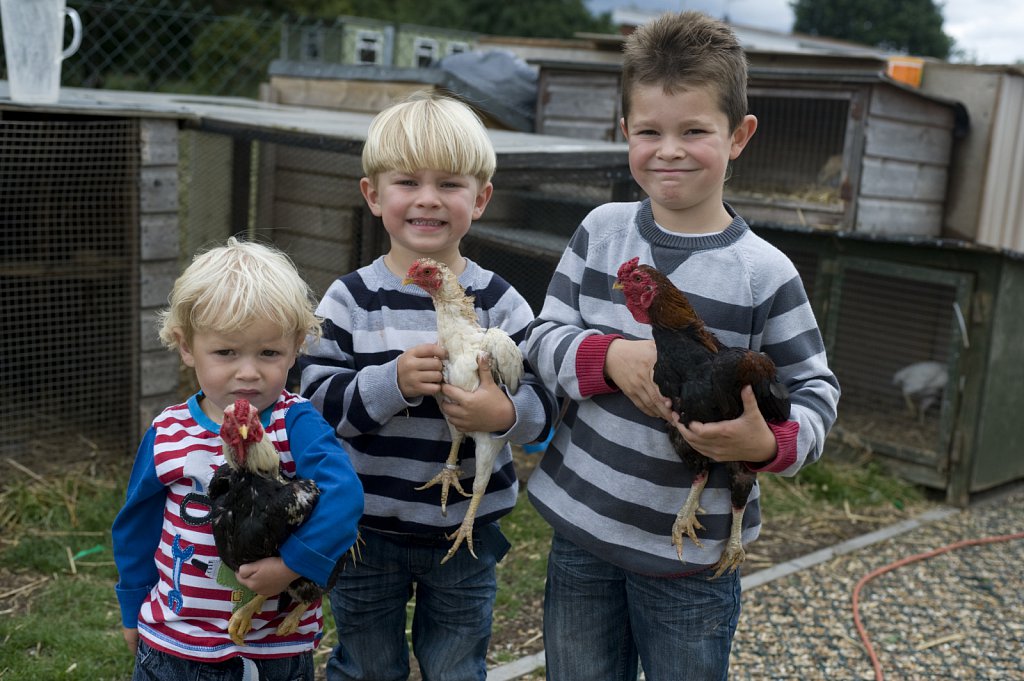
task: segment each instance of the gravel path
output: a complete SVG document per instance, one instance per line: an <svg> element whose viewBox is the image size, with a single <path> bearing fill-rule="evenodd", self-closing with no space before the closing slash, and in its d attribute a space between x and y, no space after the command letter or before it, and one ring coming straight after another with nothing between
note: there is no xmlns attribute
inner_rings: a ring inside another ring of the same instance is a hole
<svg viewBox="0 0 1024 681"><path fill-rule="evenodd" d="M860 615L885 677L892 680L965 679L1010 681L1024 676L1024 538L961 548L897 567L866 582L860 593ZM872 571L905 558L963 541L1024 532L1024 488L1001 494L908 531L748 590L733 653L730 679L875 680L874 668L855 627L851 599L857 581Z"/></svg>
<svg viewBox="0 0 1024 681"><path fill-rule="evenodd" d="M855 681L876 679L874 667L854 624L852 597L857 582L873 571L906 558L961 542L1024 532L1024 486L979 500L966 510L945 509L744 578L744 607L734 644L730 677L733 681L764 681L778 679ZM897 567L866 582L859 593L860 616L885 678L890 681L947 680L1024 681L1024 538L959 548ZM544 664L543 653L491 671L489 681L544 678L542 673L528 671Z"/></svg>

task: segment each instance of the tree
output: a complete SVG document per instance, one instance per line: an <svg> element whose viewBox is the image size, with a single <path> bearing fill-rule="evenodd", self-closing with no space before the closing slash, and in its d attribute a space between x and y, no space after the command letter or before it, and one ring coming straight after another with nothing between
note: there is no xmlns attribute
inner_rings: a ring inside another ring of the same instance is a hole
<svg viewBox="0 0 1024 681"><path fill-rule="evenodd" d="M947 59L953 50L955 40L942 31L943 19L940 9L933 0L795 0L790 3L795 15L794 32L836 38L870 45L883 50Z"/></svg>

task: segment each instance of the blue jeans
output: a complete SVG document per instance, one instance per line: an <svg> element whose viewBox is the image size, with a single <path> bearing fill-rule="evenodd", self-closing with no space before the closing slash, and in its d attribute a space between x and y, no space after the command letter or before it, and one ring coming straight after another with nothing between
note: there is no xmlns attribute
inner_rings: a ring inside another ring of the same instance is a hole
<svg viewBox="0 0 1024 681"><path fill-rule="evenodd" d="M253 674L246 675L243 660L238 657L219 663L198 662L177 657L154 649L140 639L138 647L132 681L247 681ZM260 681L314 681L313 652L308 652L283 658L253 660Z"/></svg>
<svg viewBox="0 0 1024 681"><path fill-rule="evenodd" d="M464 544L444 566L439 563L452 543L440 536L433 538L402 538L362 528L361 535L365 542L356 563L345 568L330 596L339 642L327 664L327 678L331 681L404 681L410 674L408 645L406 639L406 605L415 593L416 601L412 624L412 645L424 681L486 681L486 655L491 634L493 605L497 587L495 567L510 547L496 522L475 528L474 549L478 557L474 559Z"/></svg>
<svg viewBox="0 0 1024 681"><path fill-rule="evenodd" d="M636 681L639 660L648 681L710 681L727 679L730 650L740 611L740 571L713 579L711 570L676 579L646 576L616 567L555 534L549 556L544 608L544 638L548 681Z"/></svg>

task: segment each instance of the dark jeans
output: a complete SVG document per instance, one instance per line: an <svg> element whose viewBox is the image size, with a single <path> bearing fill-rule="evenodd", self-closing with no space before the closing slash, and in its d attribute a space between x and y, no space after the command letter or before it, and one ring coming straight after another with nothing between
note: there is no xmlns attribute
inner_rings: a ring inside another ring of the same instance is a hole
<svg viewBox="0 0 1024 681"><path fill-rule="evenodd" d="M740 571L712 579L713 569L680 578L652 577L624 570L580 548L557 534L553 539L549 557L544 610L544 635L548 681L637 681L639 659L647 681L726 681L731 645L740 612Z"/></svg>
<svg viewBox="0 0 1024 681"><path fill-rule="evenodd" d="M253 665L258 672L259 681L314 681L314 668L312 651L286 658L246 660L238 657L219 663L204 663L177 657L154 649L140 639L132 681L249 681L256 678L253 672Z"/></svg>
<svg viewBox="0 0 1024 681"><path fill-rule="evenodd" d="M408 643L406 637L406 606L415 592L416 600L411 632L412 644L424 681L484 681L486 677L486 655L491 633L493 606L496 593L496 566L510 546L495 522L474 529L474 550L479 558L473 558L465 543L445 565L439 564L452 543L438 536L435 541L404 539L362 528L361 535L365 541L358 560L344 570L329 597L337 628L339 642L326 666L329 681L404 681L410 674Z"/></svg>

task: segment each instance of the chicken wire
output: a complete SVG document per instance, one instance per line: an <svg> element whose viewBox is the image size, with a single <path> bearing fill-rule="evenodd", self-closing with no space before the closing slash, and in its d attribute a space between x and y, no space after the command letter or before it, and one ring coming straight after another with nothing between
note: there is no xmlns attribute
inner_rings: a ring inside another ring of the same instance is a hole
<svg viewBox="0 0 1024 681"><path fill-rule="evenodd" d="M848 433L855 435L863 441L924 452L940 458L949 446L944 440L943 414L950 395L948 390L942 390L940 399L924 413L910 411L892 377L902 368L925 361L938 362L949 374L956 359L951 352L955 322L956 287L947 284L849 267L842 276L833 355L830 359L843 391L838 424Z"/></svg>
<svg viewBox="0 0 1024 681"><path fill-rule="evenodd" d="M0 121L0 295L4 333L0 334L0 389L9 401L0 418L0 448L7 454L29 456L49 449L88 446L125 447L133 430L131 405L135 396L133 374L136 330L133 324L137 286L135 271L139 134L135 120L35 119L29 114L4 113Z"/></svg>
<svg viewBox="0 0 1024 681"><path fill-rule="evenodd" d="M790 199L832 205L841 204L840 185L843 170L842 163L850 101L844 98L826 98L820 90L815 96L800 96L792 91L783 95L751 94L748 99L750 112L758 117L758 130L740 156L734 161L727 189L738 194L765 199Z"/></svg>

